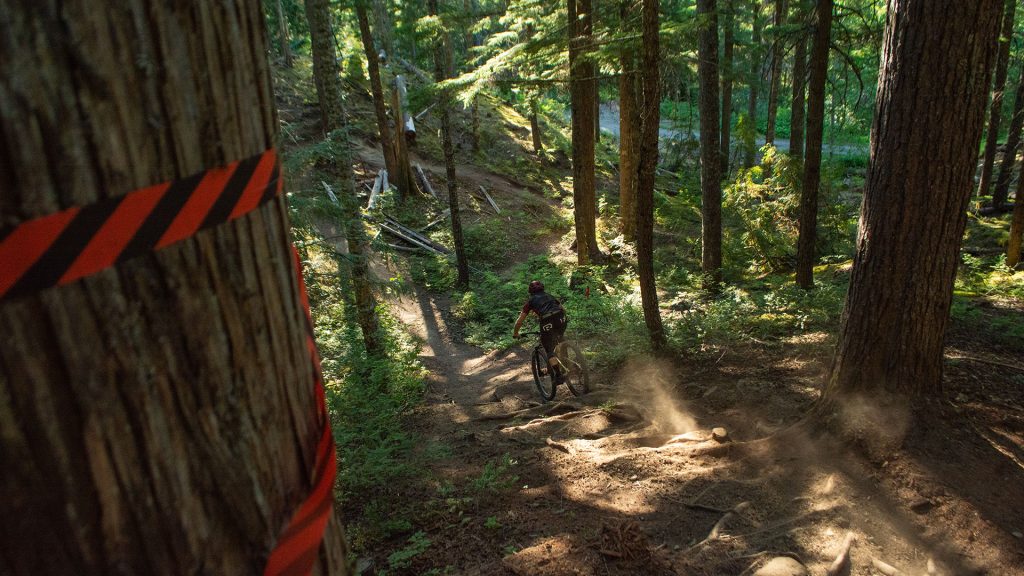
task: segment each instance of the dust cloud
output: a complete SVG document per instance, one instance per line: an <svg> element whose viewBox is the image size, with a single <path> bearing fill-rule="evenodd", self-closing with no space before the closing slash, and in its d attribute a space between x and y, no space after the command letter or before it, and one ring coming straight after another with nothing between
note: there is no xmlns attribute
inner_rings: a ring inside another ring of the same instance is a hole
<svg viewBox="0 0 1024 576"><path fill-rule="evenodd" d="M871 455L883 456L897 449L901 446L909 428L911 417L911 410L904 397L879 392L873 395L856 395L839 400L837 413L843 435L862 444Z"/></svg>
<svg viewBox="0 0 1024 576"><path fill-rule="evenodd" d="M697 422L690 414L684 403L677 400L674 388L679 379L669 362L648 357L635 357L628 360L618 374L619 390L625 395L636 396L630 399L645 412L658 432L668 434L680 434L698 429Z"/></svg>

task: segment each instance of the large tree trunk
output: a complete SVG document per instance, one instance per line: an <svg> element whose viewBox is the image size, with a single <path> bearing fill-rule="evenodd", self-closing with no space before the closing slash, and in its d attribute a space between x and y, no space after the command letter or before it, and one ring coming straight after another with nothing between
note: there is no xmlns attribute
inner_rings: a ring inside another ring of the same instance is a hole
<svg viewBox="0 0 1024 576"><path fill-rule="evenodd" d="M637 211L638 217L637 244L638 271L645 322L655 351L664 348L666 342L660 314L653 263L653 196L659 149L658 145L660 125L659 21L659 0L642 0L642 94L643 104L640 144L640 156L637 179Z"/></svg>
<svg viewBox="0 0 1024 576"><path fill-rule="evenodd" d="M347 138L341 95L342 91L327 0L306 0L305 8L310 31L314 65L314 74L325 132L341 131L343 136L328 136L336 139ZM362 228L352 223L359 221L359 213L353 199L342 204L346 209L346 238L354 261L351 277L360 327L367 351L372 354L380 354L379 325L375 310L376 306L368 272ZM345 150L340 166L329 168L337 171L345 188L344 195L354 194L354 181L348 150L350 143L346 140L340 144Z"/></svg>
<svg viewBox="0 0 1024 576"><path fill-rule="evenodd" d="M341 127L343 123L342 100L342 90L332 28L327 0L307 0L304 6L309 27L314 71L314 78L321 115L321 126L324 132L328 133Z"/></svg>
<svg viewBox="0 0 1024 576"><path fill-rule="evenodd" d="M280 45L285 67L290 68L293 66L293 57L290 45L290 37L288 24L288 20L283 8L283 4L282 0L276 0L276 6Z"/></svg>
<svg viewBox="0 0 1024 576"><path fill-rule="evenodd" d="M63 286L0 302L0 560L2 574L260 574L285 525L308 494L320 430L305 323L292 263L286 202L281 197L236 220ZM59 3L7 3L0 18L0 52L5 72L0 77L0 170L7 178L0 199L0 222L13 225L247 158L274 146L276 119L267 59L268 43L260 2L240 2L227 9L221 2L128 3L115 10L97 10L93 2L70 0ZM314 574L347 574L345 546L337 516L332 514Z"/></svg>
<svg viewBox="0 0 1024 576"><path fill-rule="evenodd" d="M409 133L407 129L409 114L405 107L407 100L405 79L402 74L397 74L392 85L392 110L395 132L393 141L394 159L394 172L390 174L391 180L398 189L403 200L411 195L416 190L409 157Z"/></svg>
<svg viewBox="0 0 1024 576"><path fill-rule="evenodd" d="M824 121L824 104L829 54L833 0L819 0L815 10L815 20L810 65L807 111L807 143L800 198L799 234L797 250L796 284L806 289L813 287L813 267L816 260L816 232Z"/></svg>
<svg viewBox="0 0 1024 576"><path fill-rule="evenodd" d="M389 62L396 56L394 52L392 23L389 9L387 4L389 0L373 0L374 4L375 19L377 36L380 46L384 50Z"/></svg>
<svg viewBox="0 0 1024 576"><path fill-rule="evenodd" d="M721 281L722 253L721 192L718 130L719 123L718 76L718 39L716 5L715 0L697 0L697 13L702 25L698 35L698 72L700 88L699 113L700 117L700 141L702 212L702 270L705 276L705 288L715 290Z"/></svg>
<svg viewBox="0 0 1024 576"><path fill-rule="evenodd" d="M766 144L774 145L776 130L776 123L781 85L781 77L783 54L783 47L781 30L785 22L785 14L787 9L785 0L775 0L773 23L774 31L772 42L771 77L769 92L766 133Z"/></svg>
<svg viewBox="0 0 1024 576"><path fill-rule="evenodd" d="M761 50L761 33L762 24L760 18L761 0L751 0L752 18L752 38L749 50L750 63L749 80L749 93L747 117L754 135L754 144L745 146L744 167L749 169L756 163L757 149L756 142L758 89L761 77L761 70L763 62Z"/></svg>
<svg viewBox="0 0 1024 576"><path fill-rule="evenodd" d="M594 121L596 89L595 66L588 56L592 46L593 15L590 0L567 0L568 5L571 115L572 139L574 212L578 260L579 265L585 265L601 258L596 239L595 152L595 138Z"/></svg>
<svg viewBox="0 0 1024 576"><path fill-rule="evenodd" d="M990 188L1001 121L1003 97L1008 70L1010 46L1010 41L1013 31L1014 16L1017 0L1005 0L1005 9L1002 19L1002 28L1000 37L996 41L998 45L998 53L993 87L987 136L978 190L978 196L987 194ZM1001 209L1006 200L1005 196L1001 198L992 197L992 206L997 209Z"/></svg>
<svg viewBox="0 0 1024 576"><path fill-rule="evenodd" d="M542 132L539 120L539 95L533 93L530 98L530 115L531 135L534 152L540 154L543 150Z"/></svg>
<svg viewBox="0 0 1024 576"><path fill-rule="evenodd" d="M734 52L735 39L734 34L734 0L725 0L723 15L724 43L722 62L721 81L721 130L720 151L721 175L729 175L731 127Z"/></svg>
<svg viewBox="0 0 1024 576"><path fill-rule="evenodd" d="M993 197L1001 199L1001 204L1005 204L1008 193L1013 170L1016 164L1017 154L1020 145L1022 126L1024 122L1024 68L1023 66L1015 97L1014 109L1009 129L1004 153L1002 159ZM1021 198L1018 193L1017 199Z"/></svg>
<svg viewBox="0 0 1024 576"><path fill-rule="evenodd" d="M356 11L360 34L367 62L372 95L384 160L386 169L390 175L395 175L395 166L394 145L387 116L380 72L378 53L371 33L365 0L356 1Z"/></svg>
<svg viewBox="0 0 1024 576"><path fill-rule="evenodd" d="M792 77L792 99L789 155L799 158L803 158L805 111L805 100L807 65L807 35L801 31L800 36L795 45ZM806 16L807 0L797 0L797 14L802 23Z"/></svg>
<svg viewBox="0 0 1024 576"><path fill-rule="evenodd" d="M1009 235L1006 263L1008 267L1015 268L1021 264L1022 242L1024 239L1024 163L1022 163L1019 175L1013 214Z"/></svg>
<svg viewBox="0 0 1024 576"><path fill-rule="evenodd" d="M449 114L451 96L446 90L438 94L438 102L443 150L445 159L451 225L455 248L458 274L456 288L465 289L469 287L469 267L465 251L458 196L458 186ZM434 51L435 81L441 82L448 78L451 68L451 54L447 32L443 32L437 38ZM438 12L438 0L428 0L429 15L436 16Z"/></svg>
<svg viewBox="0 0 1024 576"><path fill-rule="evenodd" d="M834 405L840 396L934 396L940 394L944 331L946 327L984 119L985 101L995 57L991 49L1002 0L891 0L882 54L876 112L872 130L871 156L854 264L831 375L824 394L825 406Z"/></svg>
<svg viewBox="0 0 1024 576"><path fill-rule="evenodd" d="M621 233L628 240L636 240L636 185L638 160L640 115L638 103L635 47L632 43L624 43L620 53L620 64L622 71L619 78L620 162L619 170L620 214ZM629 2L621 2L620 7L620 15L623 35L628 35L632 30L629 21Z"/></svg>

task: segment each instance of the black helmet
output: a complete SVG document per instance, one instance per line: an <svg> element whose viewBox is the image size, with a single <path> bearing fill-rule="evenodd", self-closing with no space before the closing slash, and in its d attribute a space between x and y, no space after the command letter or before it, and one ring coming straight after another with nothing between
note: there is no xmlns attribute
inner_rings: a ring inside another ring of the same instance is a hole
<svg viewBox="0 0 1024 576"><path fill-rule="evenodd" d="M545 288L543 283L538 280L534 280L529 283L528 290L529 294L535 294L541 292L543 292Z"/></svg>

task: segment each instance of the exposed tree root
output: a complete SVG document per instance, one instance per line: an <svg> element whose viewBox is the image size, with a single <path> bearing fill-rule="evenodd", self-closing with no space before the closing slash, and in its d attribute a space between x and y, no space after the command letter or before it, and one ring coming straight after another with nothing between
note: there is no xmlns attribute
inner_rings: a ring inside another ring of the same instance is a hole
<svg viewBox="0 0 1024 576"><path fill-rule="evenodd" d="M750 506L750 502L741 502L725 513L716 523L712 528L707 537L687 549L684 553L688 553L693 551L712 541L720 539L722 530L727 522L735 516L739 516Z"/></svg>
<svg viewBox="0 0 1024 576"><path fill-rule="evenodd" d="M855 538L854 532L850 531L847 533L839 553L826 572L826 576L839 576L850 561L850 550Z"/></svg>
<svg viewBox="0 0 1024 576"><path fill-rule="evenodd" d="M549 437L545 439L545 444L550 447L561 451L571 455L575 452L569 445L555 441Z"/></svg>
<svg viewBox="0 0 1024 576"><path fill-rule="evenodd" d="M519 417L534 415L543 415L547 416L555 414L578 410L581 406L576 404L564 401L551 405L538 405L506 413L485 415L474 419L473 421L498 421L512 419Z"/></svg>
<svg viewBox="0 0 1024 576"><path fill-rule="evenodd" d="M872 558L872 565L875 570L887 576L899 576L903 573L895 567L890 565L883 561L876 558Z"/></svg>

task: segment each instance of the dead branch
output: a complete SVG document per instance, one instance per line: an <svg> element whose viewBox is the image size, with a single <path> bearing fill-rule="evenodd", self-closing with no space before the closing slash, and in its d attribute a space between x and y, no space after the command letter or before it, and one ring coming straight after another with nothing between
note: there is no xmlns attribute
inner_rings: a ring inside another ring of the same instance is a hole
<svg viewBox="0 0 1024 576"><path fill-rule="evenodd" d="M848 531L845 538L842 546L837 556L826 571L826 576L837 576L849 562L849 557L850 549L855 539L855 535L852 531Z"/></svg>
<svg viewBox="0 0 1024 576"><path fill-rule="evenodd" d="M441 199L436 192L430 182L421 166L417 163L414 167L416 177L419 185L422 189L427 191L431 196L440 201Z"/></svg>
<svg viewBox="0 0 1024 576"><path fill-rule="evenodd" d="M481 184L479 187L485 199L492 208L497 214L501 213L500 209L484 187Z"/></svg>
<svg viewBox="0 0 1024 576"><path fill-rule="evenodd" d="M955 360L964 360L998 366L1024 372L1024 366L1021 366L988 359L970 356L958 355L954 356L946 353L945 358Z"/></svg>

